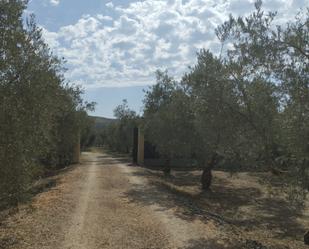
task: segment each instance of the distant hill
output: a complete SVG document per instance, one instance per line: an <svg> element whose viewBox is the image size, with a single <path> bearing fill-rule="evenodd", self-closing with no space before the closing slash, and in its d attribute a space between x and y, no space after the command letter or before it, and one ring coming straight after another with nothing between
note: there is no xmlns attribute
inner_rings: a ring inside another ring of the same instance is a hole
<svg viewBox="0 0 309 249"><path fill-rule="evenodd" d="M106 127L108 125L113 123L117 121L117 119L114 119L102 117L94 116L90 116L90 118L94 119L95 125L95 129L98 129Z"/></svg>

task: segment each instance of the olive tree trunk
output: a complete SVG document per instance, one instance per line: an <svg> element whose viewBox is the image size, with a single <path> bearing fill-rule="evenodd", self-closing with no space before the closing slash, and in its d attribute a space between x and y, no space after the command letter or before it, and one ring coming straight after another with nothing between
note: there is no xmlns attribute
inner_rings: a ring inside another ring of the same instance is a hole
<svg viewBox="0 0 309 249"><path fill-rule="evenodd" d="M216 166L217 162L217 154L216 154L212 156L211 160L207 163L205 169L204 167L203 172L201 178L202 189L205 190L209 190L212 183L212 171L215 166Z"/></svg>
<svg viewBox="0 0 309 249"><path fill-rule="evenodd" d="M212 182L212 169L211 169L207 167L207 168L204 169L202 175L201 179L202 189L205 190L209 190Z"/></svg>
<svg viewBox="0 0 309 249"><path fill-rule="evenodd" d="M309 245L309 231L307 231L304 236L304 243L307 245Z"/></svg>
<svg viewBox="0 0 309 249"><path fill-rule="evenodd" d="M164 175L169 176L171 172L170 161L170 160L168 157L165 161L164 168L163 169Z"/></svg>

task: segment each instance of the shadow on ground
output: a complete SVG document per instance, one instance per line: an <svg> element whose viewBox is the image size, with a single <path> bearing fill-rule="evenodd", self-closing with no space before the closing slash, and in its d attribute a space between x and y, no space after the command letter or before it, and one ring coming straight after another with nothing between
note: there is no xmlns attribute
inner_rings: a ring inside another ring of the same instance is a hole
<svg viewBox="0 0 309 249"><path fill-rule="evenodd" d="M266 246L261 243L258 242L253 240L238 241L234 241L234 243L226 243L225 241L221 241L221 242L216 239L209 239L201 238L199 239L193 240L189 240L186 246L178 249L285 249L288 247L283 247L277 248L279 247Z"/></svg>
<svg viewBox="0 0 309 249"><path fill-rule="evenodd" d="M129 166L132 165L131 160L128 156L129 155L117 154L119 153L115 153L111 154L98 154L95 159L89 159L85 154L83 161L82 159L82 164L90 164L88 163L99 165L110 165L125 164Z"/></svg>
<svg viewBox="0 0 309 249"><path fill-rule="evenodd" d="M224 249L228 247L225 246L217 241L218 240L210 239L200 238L202 239L194 240L189 240L186 246L178 249ZM232 248L234 249L235 248L236 249L236 247L230 246L228 248L232 249ZM238 246L237 249L240 249Z"/></svg>
<svg viewBox="0 0 309 249"><path fill-rule="evenodd" d="M199 176L193 172L177 172L176 176L170 177L164 177L162 173L149 170L137 170L132 174L147 178L149 183L147 186L143 185L135 185L134 188L126 193L126 197L133 202L138 202L144 205L156 205L161 210L173 209L176 216L187 221L191 221L198 218L206 223L210 220L214 221L219 225L230 231L237 231L241 229L245 231L269 231L272 237L280 240L289 238L293 240L297 239L301 240L305 230L301 223L297 223L297 218L301 217L301 209L295 210L287 201L277 198L270 198L263 194L259 188L244 186L232 186L228 180L220 178L215 178L211 191L207 192L203 192L198 188ZM214 245L205 245L206 242L194 241L191 247L186 248L225 248ZM196 191L192 192L188 192L183 188L188 187L196 187ZM207 243L210 243L207 239Z"/></svg>

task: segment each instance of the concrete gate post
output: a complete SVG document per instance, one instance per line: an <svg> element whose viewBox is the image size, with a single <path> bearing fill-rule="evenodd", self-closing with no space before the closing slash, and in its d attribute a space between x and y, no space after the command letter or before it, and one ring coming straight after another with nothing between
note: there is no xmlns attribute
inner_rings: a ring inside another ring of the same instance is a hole
<svg viewBox="0 0 309 249"><path fill-rule="evenodd" d="M76 163L74 164L80 163L80 132L78 132L77 136L77 140L73 150L73 156L72 163Z"/></svg>
<svg viewBox="0 0 309 249"><path fill-rule="evenodd" d="M139 126L138 131L138 143L137 160L137 164L139 165L143 165L144 163L144 132Z"/></svg>

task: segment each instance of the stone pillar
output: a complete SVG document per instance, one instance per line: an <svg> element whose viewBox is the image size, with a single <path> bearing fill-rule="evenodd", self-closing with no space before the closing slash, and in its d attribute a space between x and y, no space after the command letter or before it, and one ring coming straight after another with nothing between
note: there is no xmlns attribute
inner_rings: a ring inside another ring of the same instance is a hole
<svg viewBox="0 0 309 249"><path fill-rule="evenodd" d="M73 150L73 156L72 163L80 163L80 132L78 132L77 136L77 140Z"/></svg>
<svg viewBox="0 0 309 249"><path fill-rule="evenodd" d="M144 163L144 133L142 129L140 127L138 130L138 150L137 161L138 165L143 165Z"/></svg>

